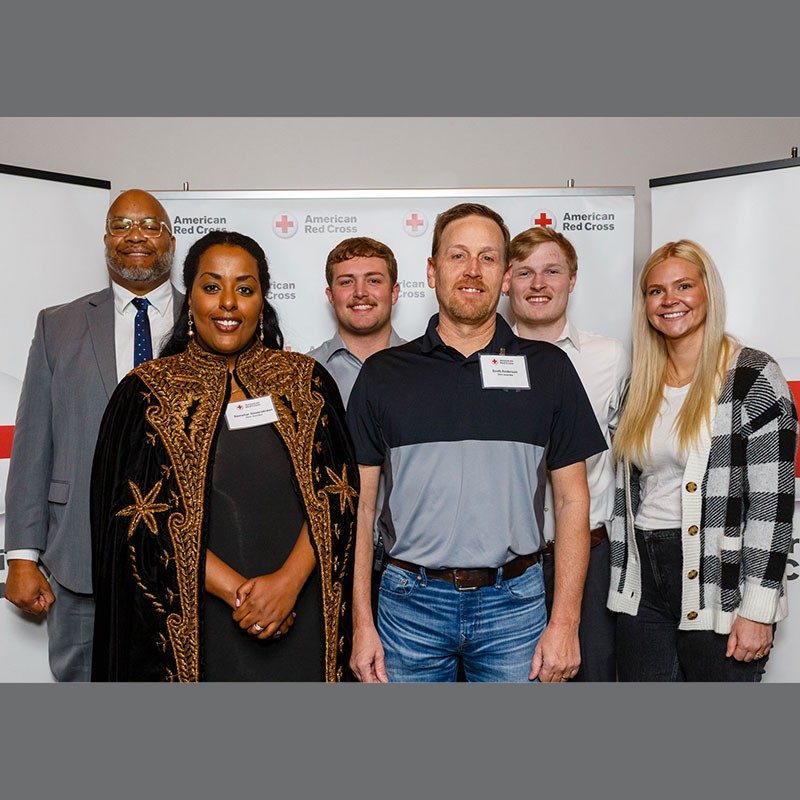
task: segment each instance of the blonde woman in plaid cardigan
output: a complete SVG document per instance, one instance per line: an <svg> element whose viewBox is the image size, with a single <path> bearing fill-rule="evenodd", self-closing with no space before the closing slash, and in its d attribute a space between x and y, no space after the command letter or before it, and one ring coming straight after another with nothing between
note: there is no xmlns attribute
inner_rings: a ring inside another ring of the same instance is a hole
<svg viewBox="0 0 800 800"><path fill-rule="evenodd" d="M660 246L644 264L634 301L633 366L629 392L613 447L618 461L614 515L611 528L611 584L608 605L617 615L618 675L622 681L759 681L772 646L774 625L787 615L785 565L791 547L794 504L794 462L797 437L797 415L788 386L777 364L768 354L742 346L725 333L725 300L721 278L708 253L694 241L682 240Z"/></svg>

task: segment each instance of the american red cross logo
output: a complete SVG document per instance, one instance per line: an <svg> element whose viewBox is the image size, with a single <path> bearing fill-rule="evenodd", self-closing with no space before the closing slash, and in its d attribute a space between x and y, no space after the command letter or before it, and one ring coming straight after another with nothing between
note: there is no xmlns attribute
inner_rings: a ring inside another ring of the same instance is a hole
<svg viewBox="0 0 800 800"><path fill-rule="evenodd" d="M425 225L425 221L419 218L416 212L414 212L406 219L405 224L410 227L413 232L416 232L419 227Z"/></svg>
<svg viewBox="0 0 800 800"><path fill-rule="evenodd" d="M542 211L537 218L536 217L533 221L535 225L545 227L553 225L553 220L551 217L547 216L546 212Z"/></svg>
<svg viewBox="0 0 800 800"><path fill-rule="evenodd" d="M427 216L422 212L414 211L410 211L406 216L403 223L405 232L409 235L415 237L419 237L426 233L428 226Z"/></svg>
<svg viewBox="0 0 800 800"><path fill-rule="evenodd" d="M498 363L498 360L495 358L493 358L491 362L494 366L495 365Z"/></svg>
<svg viewBox="0 0 800 800"><path fill-rule="evenodd" d="M285 214L282 214L280 218L275 221L275 227L280 228L282 233L285 234L292 228L295 226L295 222L291 219Z"/></svg>

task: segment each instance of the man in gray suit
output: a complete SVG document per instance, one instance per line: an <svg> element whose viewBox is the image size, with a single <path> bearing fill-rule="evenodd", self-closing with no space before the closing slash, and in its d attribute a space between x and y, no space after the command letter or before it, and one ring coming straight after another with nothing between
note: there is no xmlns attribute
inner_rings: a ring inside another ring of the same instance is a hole
<svg viewBox="0 0 800 800"><path fill-rule="evenodd" d="M58 681L86 681L90 679L94 607L92 598L89 511L90 476L95 443L104 409L119 380L134 366L158 354L162 341L170 332L182 300L169 281L175 243L167 213L157 199L136 188L122 193L111 205L106 218L105 257L112 286L66 304L42 310L38 316L21 393L7 483L5 542L8 564L5 598L25 611L38 616L47 612L50 668Z"/></svg>

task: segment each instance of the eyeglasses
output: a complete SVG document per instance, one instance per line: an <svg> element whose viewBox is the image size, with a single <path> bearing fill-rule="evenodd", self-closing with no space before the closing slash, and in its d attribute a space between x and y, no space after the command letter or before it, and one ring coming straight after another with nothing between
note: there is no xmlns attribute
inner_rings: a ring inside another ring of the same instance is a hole
<svg viewBox="0 0 800 800"><path fill-rule="evenodd" d="M138 221L123 217L114 217L106 220L106 229L109 235L118 237L123 236L130 232L134 226L138 228L141 234L146 238L160 238L162 231L168 224L155 218L145 218Z"/></svg>

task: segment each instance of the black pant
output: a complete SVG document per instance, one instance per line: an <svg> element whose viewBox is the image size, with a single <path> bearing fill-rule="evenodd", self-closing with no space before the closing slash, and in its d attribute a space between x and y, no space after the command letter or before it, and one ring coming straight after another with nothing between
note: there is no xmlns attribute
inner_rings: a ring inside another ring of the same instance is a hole
<svg viewBox="0 0 800 800"><path fill-rule="evenodd" d="M680 529L643 531L637 528L636 538L641 568L642 593L637 615L617 614L617 636L619 676L621 681L720 681L759 682L768 656L752 662L743 662L725 656L728 635L704 630L680 630L683 561Z"/></svg>
<svg viewBox="0 0 800 800"><path fill-rule="evenodd" d="M615 648L616 629L614 615L606 607L610 578L610 546L607 538L591 549L588 569L581 610L581 621L579 631L579 639L581 654L581 664L578 674L573 680L587 682L612 682L616 680ZM548 620L551 614L554 589L554 556L545 554L543 563Z"/></svg>

